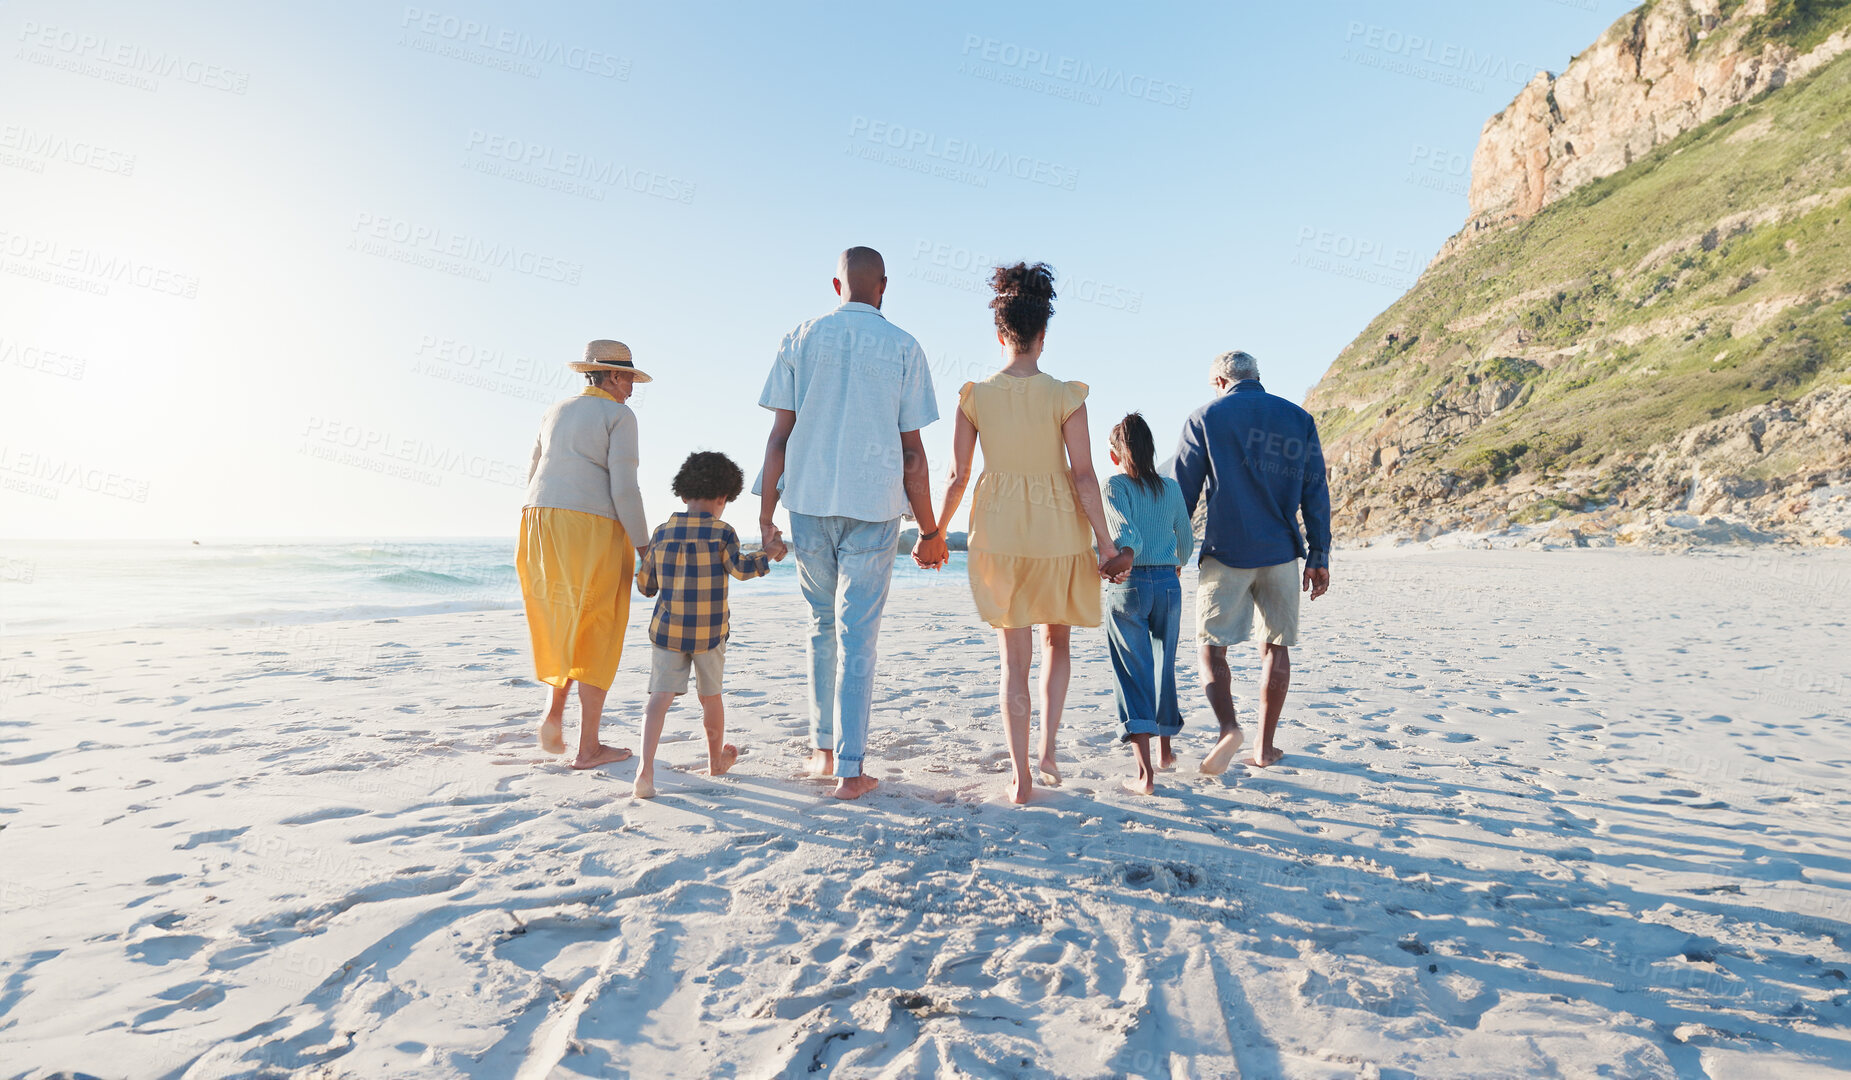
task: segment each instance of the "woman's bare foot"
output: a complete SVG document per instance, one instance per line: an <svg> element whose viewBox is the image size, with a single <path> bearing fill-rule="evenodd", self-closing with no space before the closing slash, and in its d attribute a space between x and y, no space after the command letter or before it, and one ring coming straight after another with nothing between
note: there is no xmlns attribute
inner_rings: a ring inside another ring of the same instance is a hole
<svg viewBox="0 0 1851 1080"><path fill-rule="evenodd" d="M739 756L739 749L733 744L727 743L722 745L718 757L710 757L710 763L709 776L715 776L724 775L734 764Z"/></svg>
<svg viewBox="0 0 1851 1080"><path fill-rule="evenodd" d="M1037 769L1041 781L1044 786L1052 788L1060 787L1062 783L1062 778L1057 764L1052 756L1047 756L1042 758L1038 764Z"/></svg>
<svg viewBox="0 0 1851 1080"><path fill-rule="evenodd" d="M1200 765L1200 773L1207 775L1219 775L1226 771L1244 742L1244 733L1238 727L1232 732L1222 737Z"/></svg>
<svg viewBox="0 0 1851 1080"><path fill-rule="evenodd" d="M653 780L653 769L639 771L634 784L633 797L639 799L653 799L656 795L656 790Z"/></svg>
<svg viewBox="0 0 1851 1080"><path fill-rule="evenodd" d="M833 794L836 798L846 800L853 800L875 789L878 783L876 778L868 776L838 778L838 784Z"/></svg>
<svg viewBox="0 0 1851 1080"><path fill-rule="evenodd" d="M1017 805L1027 804L1031 799L1033 786L1031 781L1025 776L1019 774L1011 778L1010 785L1010 801Z"/></svg>
<svg viewBox="0 0 1851 1080"><path fill-rule="evenodd" d="M539 747L545 752L551 754L563 754L567 748L563 736L562 717L548 716L540 724L538 734Z"/></svg>
<svg viewBox="0 0 1851 1080"><path fill-rule="evenodd" d="M1271 766L1277 763L1285 756L1282 751L1276 748L1267 747L1256 753L1250 760L1250 764L1262 768Z"/></svg>
<svg viewBox="0 0 1851 1080"><path fill-rule="evenodd" d="M596 752L588 758L582 751L570 764L571 769L586 770L626 760L634 754L630 748L618 748L600 743Z"/></svg>
<svg viewBox="0 0 1851 1080"><path fill-rule="evenodd" d="M834 778L834 769L833 752L829 750L815 749L806 771L811 778Z"/></svg>

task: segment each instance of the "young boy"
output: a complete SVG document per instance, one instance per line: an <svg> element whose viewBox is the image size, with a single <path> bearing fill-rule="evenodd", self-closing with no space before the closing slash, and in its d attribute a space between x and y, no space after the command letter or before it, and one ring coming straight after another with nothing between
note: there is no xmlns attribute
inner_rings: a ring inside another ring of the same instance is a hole
<svg viewBox="0 0 1851 1080"><path fill-rule="evenodd" d="M737 498L743 487L743 472L725 454L699 451L688 456L673 481L672 492L686 503L687 511L673 515L654 532L637 572L637 585L643 596L659 596L649 630L653 645L649 695L643 727L641 761L635 781L634 797L647 799L655 796L654 767L657 747L672 700L687 691L692 670L706 734L711 775L722 775L737 761L738 749L724 741L724 712L721 697L725 643L728 636L728 574L743 580L768 574L772 555L782 560L784 547L742 554L736 532L719 518L727 503Z"/></svg>

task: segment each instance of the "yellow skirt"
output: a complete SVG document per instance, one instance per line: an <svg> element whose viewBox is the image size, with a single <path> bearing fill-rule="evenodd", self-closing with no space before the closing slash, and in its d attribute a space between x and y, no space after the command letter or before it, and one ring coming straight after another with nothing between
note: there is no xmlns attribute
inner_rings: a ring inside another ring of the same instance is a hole
<svg viewBox="0 0 1851 1080"><path fill-rule="evenodd" d="M597 515L555 508L524 508L516 562L533 649L536 678L554 687L566 687L573 679L608 691L619 663L628 619L635 553L620 522Z"/></svg>
<svg viewBox="0 0 1851 1080"><path fill-rule="evenodd" d="M1101 583L1092 553L1047 557L1007 555L973 550L966 557L973 596L982 620L996 628L1014 628L1043 624L1095 627L1101 623Z"/></svg>

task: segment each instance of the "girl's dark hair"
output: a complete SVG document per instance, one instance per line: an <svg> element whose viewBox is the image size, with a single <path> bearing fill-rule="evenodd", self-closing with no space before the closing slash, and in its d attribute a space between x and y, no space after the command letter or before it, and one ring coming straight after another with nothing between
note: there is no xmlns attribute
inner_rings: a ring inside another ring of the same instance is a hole
<svg viewBox="0 0 1851 1080"><path fill-rule="evenodd" d="M994 312L996 326L1010 343L1020 348L1037 339L1045 330L1052 312L1052 302L1056 297L1053 268L1044 263L1028 264L1020 262L1013 266L995 268L991 283L996 295L990 304Z"/></svg>
<svg viewBox="0 0 1851 1080"><path fill-rule="evenodd" d="M715 452L694 452L687 457L673 480L672 489L676 497L686 500L705 500L723 498L729 501L737 500L744 484L742 471L726 454Z"/></svg>
<svg viewBox="0 0 1851 1080"><path fill-rule="evenodd" d="M1160 496L1164 489L1163 479L1157 470L1154 458L1154 439L1148 424L1137 411L1126 415L1110 432L1110 444L1130 466L1128 475L1137 483Z"/></svg>

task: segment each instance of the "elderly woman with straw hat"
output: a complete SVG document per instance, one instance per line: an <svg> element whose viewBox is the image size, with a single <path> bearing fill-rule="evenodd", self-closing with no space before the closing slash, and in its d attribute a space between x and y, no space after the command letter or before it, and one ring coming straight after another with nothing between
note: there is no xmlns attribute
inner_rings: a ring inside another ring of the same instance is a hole
<svg viewBox="0 0 1851 1080"><path fill-rule="evenodd" d="M587 345L584 360L569 366L587 377L588 386L577 395L553 405L544 416L533 453L516 561L534 653L536 677L550 687L549 705L539 731L540 746L549 753L564 753L563 716L571 684L578 682L582 718L573 769L587 769L627 759L632 751L602 744L598 738L602 708L621 656L634 568L651 535L638 485L638 435L635 415L625 403L635 385L652 379L635 367L629 347L614 340L594 340Z"/></svg>

